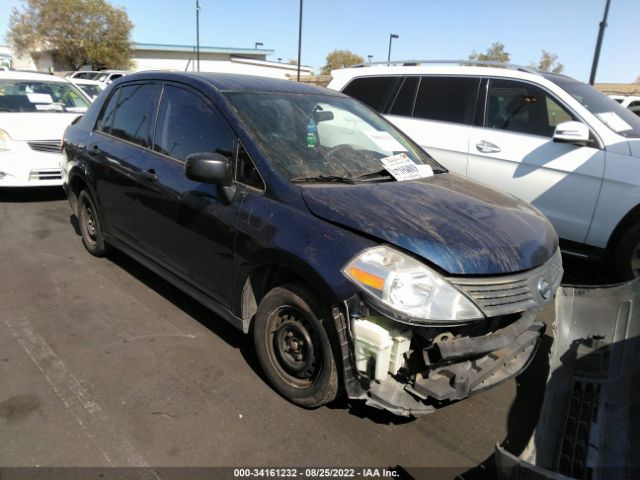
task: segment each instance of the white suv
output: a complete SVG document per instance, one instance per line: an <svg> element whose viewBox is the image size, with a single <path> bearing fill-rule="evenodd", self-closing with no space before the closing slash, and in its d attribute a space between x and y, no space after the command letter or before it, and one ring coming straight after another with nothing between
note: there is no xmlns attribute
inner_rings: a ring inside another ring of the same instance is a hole
<svg viewBox="0 0 640 480"><path fill-rule="evenodd" d="M462 61L454 64L415 62L411 65L355 67L333 71L329 87L359 99L385 116L450 170L511 193L535 205L550 219L559 234L564 253L587 258L613 261L620 278L640 276L640 118L589 85L561 75L542 73L523 67Z"/></svg>

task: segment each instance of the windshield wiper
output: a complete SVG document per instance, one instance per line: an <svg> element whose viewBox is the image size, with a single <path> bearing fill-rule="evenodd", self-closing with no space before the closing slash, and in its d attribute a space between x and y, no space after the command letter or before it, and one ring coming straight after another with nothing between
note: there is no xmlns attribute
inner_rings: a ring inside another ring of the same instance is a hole
<svg viewBox="0 0 640 480"><path fill-rule="evenodd" d="M322 175L319 176L303 177L294 177L289 180L295 183L343 183L354 184L358 180L348 177L329 175L326 176Z"/></svg>
<svg viewBox="0 0 640 480"><path fill-rule="evenodd" d="M378 181L393 180L393 178L386 169L379 170L356 177L355 180L362 181Z"/></svg>

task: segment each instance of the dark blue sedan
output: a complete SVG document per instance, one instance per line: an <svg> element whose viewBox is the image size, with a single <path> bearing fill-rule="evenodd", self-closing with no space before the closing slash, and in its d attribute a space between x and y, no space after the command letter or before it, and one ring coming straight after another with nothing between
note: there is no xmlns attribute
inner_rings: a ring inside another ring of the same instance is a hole
<svg viewBox="0 0 640 480"><path fill-rule="evenodd" d="M552 298L563 274L556 234L544 216L524 202L449 173L389 122L359 102L336 92L293 82L240 75L152 72L129 75L114 82L64 134L63 179L73 212L77 216L84 245L91 254L104 257L112 247L121 250L184 291L253 338L258 358L269 382L284 398L307 408L323 405L340 395L406 416L429 413L444 402L458 400L516 375L527 366L536 350L543 326L536 318L537 311Z"/></svg>

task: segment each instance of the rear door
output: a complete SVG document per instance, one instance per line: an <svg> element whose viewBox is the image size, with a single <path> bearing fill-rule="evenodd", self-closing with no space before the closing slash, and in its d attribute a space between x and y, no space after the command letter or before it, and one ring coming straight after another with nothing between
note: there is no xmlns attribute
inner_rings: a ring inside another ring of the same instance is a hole
<svg viewBox="0 0 640 480"><path fill-rule="evenodd" d="M121 86L114 90L101 113L87 148L87 156L95 184L106 234L115 236L133 246L139 246L141 234L144 230L139 221L138 214L141 181L145 181L144 164L148 149L152 143L151 136L157 103L160 91L160 85L155 83L135 83Z"/></svg>
<svg viewBox="0 0 640 480"><path fill-rule="evenodd" d="M585 242L600 190L605 164L605 152L594 146L581 146L553 142L552 137L557 123L579 119L551 93L528 82L506 79L490 79L485 104L483 125L470 130L468 176L526 200L538 208L550 219L561 238L578 242Z"/></svg>
<svg viewBox="0 0 640 480"><path fill-rule="evenodd" d="M421 146L439 162L450 170L463 175L467 174L468 143L475 116L475 108L479 90L480 79L472 77L424 76L422 77L407 77L389 109L387 118Z"/></svg>

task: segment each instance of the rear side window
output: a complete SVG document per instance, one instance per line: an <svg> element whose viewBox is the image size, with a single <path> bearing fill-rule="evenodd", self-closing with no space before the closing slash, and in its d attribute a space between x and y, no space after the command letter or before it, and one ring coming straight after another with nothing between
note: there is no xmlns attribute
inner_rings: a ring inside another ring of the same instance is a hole
<svg viewBox="0 0 640 480"><path fill-rule="evenodd" d="M342 92L343 93L359 100L366 104L378 112L384 112L397 85L402 79L401 77L363 77L355 79L348 84Z"/></svg>
<svg viewBox="0 0 640 480"><path fill-rule="evenodd" d="M144 147L151 147L151 133L158 89L156 84L135 84L121 87L114 93L109 102L97 127L105 132L122 139Z"/></svg>
<svg viewBox="0 0 640 480"><path fill-rule="evenodd" d="M542 89L527 83L508 80L491 80L487 96L485 120L485 127L528 134L550 137L553 135L556 126L561 123L575 118L549 94Z"/></svg>
<svg viewBox="0 0 640 480"><path fill-rule="evenodd" d="M183 162L191 153L209 152L218 153L228 158L232 158L235 137L222 116L208 101L194 92L170 85L165 85L157 125L155 145L154 150Z"/></svg>
<svg viewBox="0 0 640 480"><path fill-rule="evenodd" d="M480 79L463 77L444 77L434 76L432 77L422 77L415 104L414 117L432 120L471 125L474 121L476 104Z"/></svg>
<svg viewBox="0 0 640 480"><path fill-rule="evenodd" d="M411 77L406 77L403 82L388 113L393 115L406 116L411 116L417 89L420 78L416 76Z"/></svg>

